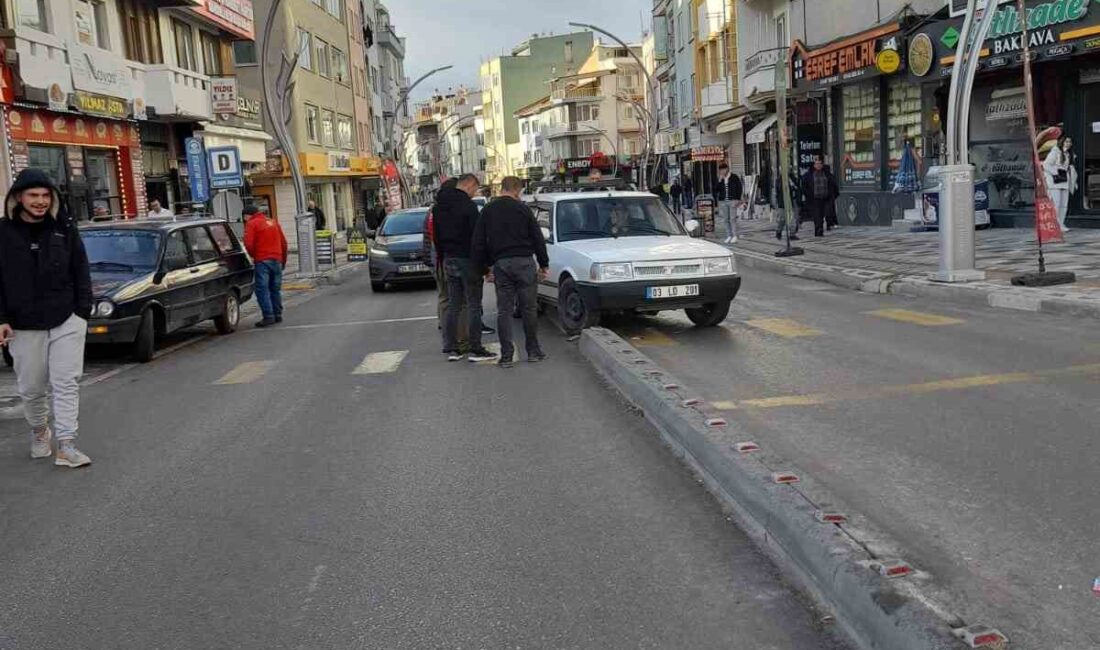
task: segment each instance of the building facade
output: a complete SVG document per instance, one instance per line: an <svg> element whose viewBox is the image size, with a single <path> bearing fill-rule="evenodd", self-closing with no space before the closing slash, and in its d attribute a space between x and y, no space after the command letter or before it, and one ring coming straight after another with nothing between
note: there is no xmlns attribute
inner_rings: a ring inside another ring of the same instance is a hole
<svg viewBox="0 0 1100 650"><path fill-rule="evenodd" d="M403 134L402 125L407 124L410 114L407 102L402 102L404 90L409 86L404 67L405 49L405 37L398 37L389 12L384 4L375 0L362 0L363 16L365 28L369 33L367 55L367 73L370 87L374 138L373 143L375 153L387 158L397 157L398 138Z"/></svg>

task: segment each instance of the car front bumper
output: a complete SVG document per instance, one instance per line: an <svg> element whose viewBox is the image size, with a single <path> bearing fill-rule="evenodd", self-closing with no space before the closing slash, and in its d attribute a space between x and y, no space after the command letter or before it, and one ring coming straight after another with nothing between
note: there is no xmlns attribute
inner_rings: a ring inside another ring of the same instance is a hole
<svg viewBox="0 0 1100 650"><path fill-rule="evenodd" d="M408 261L396 262L391 259L372 256L369 261L369 271L371 280L377 282L397 283L408 282L419 282L434 281L435 277L430 261ZM418 263L425 265L426 269L422 271L400 273L400 267Z"/></svg>
<svg viewBox="0 0 1100 650"><path fill-rule="evenodd" d="M92 344L131 343L136 340L142 316L138 315L129 317L113 319L92 319L88 321L87 337L86 342Z"/></svg>
<svg viewBox="0 0 1100 650"><path fill-rule="evenodd" d="M733 300L738 293L741 285L741 275L729 275L717 277L678 279L672 280L648 280L610 283L578 283L577 288L590 311L601 311L631 310L644 312L699 307L706 304L719 303ZM699 294L691 297L660 299L647 299L646 288L676 286L699 284Z"/></svg>

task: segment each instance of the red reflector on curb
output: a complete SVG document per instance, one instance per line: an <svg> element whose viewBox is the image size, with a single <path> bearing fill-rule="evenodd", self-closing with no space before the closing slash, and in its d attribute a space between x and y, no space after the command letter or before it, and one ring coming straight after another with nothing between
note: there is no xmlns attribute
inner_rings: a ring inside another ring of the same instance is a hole
<svg viewBox="0 0 1100 650"><path fill-rule="evenodd" d="M995 647L1003 647L1008 641L1007 637L997 630L993 628L983 625L973 625L965 628L960 628L953 630L954 635L961 640L970 648Z"/></svg>
<svg viewBox="0 0 1100 650"><path fill-rule="evenodd" d="M1100 576L1094 580L1092 589L1093 593L1100 598Z"/></svg>
<svg viewBox="0 0 1100 650"><path fill-rule="evenodd" d="M687 407L695 406L703 403L703 400L699 398L690 398L682 401L681 404L682 406Z"/></svg>
<svg viewBox="0 0 1100 650"><path fill-rule="evenodd" d="M631 349L621 349L619 354L633 354L635 351Z"/></svg>
<svg viewBox="0 0 1100 650"><path fill-rule="evenodd" d="M772 474L772 482L779 484L791 484L800 482L800 478L795 474L791 472L776 472Z"/></svg>
<svg viewBox="0 0 1100 650"><path fill-rule="evenodd" d="M912 573L912 568L905 561L899 560L884 560L875 565L880 575L887 578L896 578L908 576Z"/></svg>
<svg viewBox="0 0 1100 650"><path fill-rule="evenodd" d="M847 517L843 513L818 510L815 513L816 520L822 523L827 523L838 524L847 522Z"/></svg>
<svg viewBox="0 0 1100 650"><path fill-rule="evenodd" d="M711 418L706 420L706 426L711 427L718 427L727 426L727 421L722 418Z"/></svg>
<svg viewBox="0 0 1100 650"><path fill-rule="evenodd" d="M648 370L643 373L646 376L655 377L663 375L663 372L660 370Z"/></svg>
<svg viewBox="0 0 1100 650"><path fill-rule="evenodd" d="M668 383L663 386L664 390L671 391L677 390L681 387L677 384L673 383Z"/></svg>
<svg viewBox="0 0 1100 650"><path fill-rule="evenodd" d="M745 454L760 451L760 447L754 442L740 442L733 445L734 449L740 453Z"/></svg>

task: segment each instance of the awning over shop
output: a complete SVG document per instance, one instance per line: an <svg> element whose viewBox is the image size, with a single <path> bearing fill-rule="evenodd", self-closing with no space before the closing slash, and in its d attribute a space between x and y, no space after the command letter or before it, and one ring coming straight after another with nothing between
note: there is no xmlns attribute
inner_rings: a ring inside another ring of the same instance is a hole
<svg viewBox="0 0 1100 650"><path fill-rule="evenodd" d="M242 162L255 163L267 163L266 144L274 139L266 132L209 123L204 125L203 130L199 133L203 138L206 147L225 146L238 146Z"/></svg>
<svg viewBox="0 0 1100 650"><path fill-rule="evenodd" d="M749 131L746 136L746 144L760 144L765 142L767 131L777 122L777 117L774 113L766 117Z"/></svg>
<svg viewBox="0 0 1100 650"><path fill-rule="evenodd" d="M716 128L716 133L721 134L728 133L733 131L742 129L743 125L744 116L726 120L718 124Z"/></svg>

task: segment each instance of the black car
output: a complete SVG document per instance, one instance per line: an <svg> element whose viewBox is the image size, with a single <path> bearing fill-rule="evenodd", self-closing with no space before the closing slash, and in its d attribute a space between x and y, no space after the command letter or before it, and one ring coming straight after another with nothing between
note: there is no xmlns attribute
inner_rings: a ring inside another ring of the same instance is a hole
<svg viewBox="0 0 1100 650"><path fill-rule="evenodd" d="M369 269L372 289L376 292L384 291L388 284L435 281L429 252L426 247L424 231L428 212L427 207L390 213L384 220L377 232L369 254Z"/></svg>
<svg viewBox="0 0 1100 650"><path fill-rule="evenodd" d="M143 363L153 357L157 337L212 319L219 333L228 334L238 327L241 305L253 296L253 265L238 238L226 222L212 219L185 219L175 220L142 219L85 225L79 230L89 258L95 304L88 328L88 343L131 343L134 357Z"/></svg>

